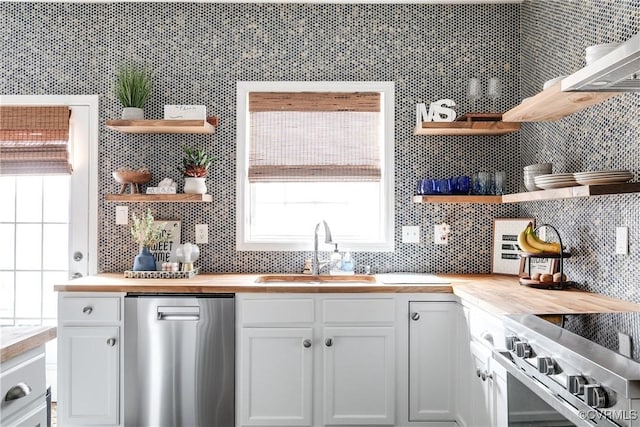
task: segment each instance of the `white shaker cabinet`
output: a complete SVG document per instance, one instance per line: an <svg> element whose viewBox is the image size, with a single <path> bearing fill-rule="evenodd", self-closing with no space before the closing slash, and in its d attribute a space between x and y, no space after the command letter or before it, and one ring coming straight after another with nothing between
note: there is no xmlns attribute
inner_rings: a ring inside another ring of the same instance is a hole
<svg viewBox="0 0 640 427"><path fill-rule="evenodd" d="M394 327L324 327L323 350L323 385L324 417L325 425L368 425L385 424L390 425L394 424L395 342Z"/></svg>
<svg viewBox="0 0 640 427"><path fill-rule="evenodd" d="M460 369L461 375L465 377L460 383L468 385L468 394L462 390L461 398L464 403L459 412L459 425L470 427L500 427L508 425L506 371L492 360L492 349L504 343L504 335L500 321L493 316L476 308L471 309L464 307L467 327L466 346L461 350L471 357L465 363L461 363Z"/></svg>
<svg viewBox="0 0 640 427"><path fill-rule="evenodd" d="M59 294L59 324L58 333L59 341L58 350L59 354L58 381L59 386L58 407L58 418L60 426L89 426L93 425L114 426L120 425L122 347L121 343L122 333L122 299L121 295L107 294L94 294L63 293Z"/></svg>
<svg viewBox="0 0 640 427"><path fill-rule="evenodd" d="M456 417L454 378L456 370L456 345L457 318L456 313L460 308L458 304L451 302L409 302L409 421L454 421Z"/></svg>
<svg viewBox="0 0 640 427"><path fill-rule="evenodd" d="M313 330L309 328L269 328L243 328L240 346L243 352L241 359L241 368L240 401L242 425L251 426L312 426L312 379L313 357L312 340Z"/></svg>
<svg viewBox="0 0 640 427"><path fill-rule="evenodd" d="M395 425L395 304L392 296L309 295L305 294L269 295L238 294L236 298L238 323L237 374L237 425L250 426Z"/></svg>

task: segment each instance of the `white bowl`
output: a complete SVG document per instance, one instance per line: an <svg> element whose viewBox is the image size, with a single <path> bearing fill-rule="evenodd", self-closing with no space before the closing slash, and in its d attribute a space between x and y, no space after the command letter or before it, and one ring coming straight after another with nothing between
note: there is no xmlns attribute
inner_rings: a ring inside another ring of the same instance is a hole
<svg viewBox="0 0 640 427"><path fill-rule="evenodd" d="M545 171L549 171L549 174L552 168L552 163L537 163L539 164L534 164L526 166L523 168L524 172Z"/></svg>
<svg viewBox="0 0 640 427"><path fill-rule="evenodd" d="M525 188L529 191L535 191L540 189L533 182L526 181L524 182Z"/></svg>

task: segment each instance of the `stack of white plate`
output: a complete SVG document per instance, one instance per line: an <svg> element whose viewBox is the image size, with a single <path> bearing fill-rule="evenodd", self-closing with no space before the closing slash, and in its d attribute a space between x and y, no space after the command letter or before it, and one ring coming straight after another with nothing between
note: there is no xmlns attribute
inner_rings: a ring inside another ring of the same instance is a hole
<svg viewBox="0 0 640 427"><path fill-rule="evenodd" d="M627 170L614 170L610 171L579 172L572 174L577 182L582 185L598 185L609 184L624 183L633 178L633 174Z"/></svg>
<svg viewBox="0 0 640 427"><path fill-rule="evenodd" d="M558 188L569 187L577 185L576 181L572 173L559 173L555 174L540 175L535 177L534 180L536 186L543 189L551 189Z"/></svg>
<svg viewBox="0 0 640 427"><path fill-rule="evenodd" d="M528 191L534 191L540 189L535 185L534 178L541 175L550 174L552 171L552 163L542 163L540 164L536 164L525 166L523 174L524 180L524 185Z"/></svg>

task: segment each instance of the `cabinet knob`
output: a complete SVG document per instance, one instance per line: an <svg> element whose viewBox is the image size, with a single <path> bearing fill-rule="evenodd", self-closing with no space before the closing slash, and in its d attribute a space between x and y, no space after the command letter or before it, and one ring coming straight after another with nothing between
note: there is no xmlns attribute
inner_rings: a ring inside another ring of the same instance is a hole
<svg viewBox="0 0 640 427"><path fill-rule="evenodd" d="M413 312L411 315L411 319L415 321L419 320L420 318L420 313L416 312Z"/></svg>
<svg viewBox="0 0 640 427"><path fill-rule="evenodd" d="M333 344L333 339L331 338L326 338L325 340L325 344L327 347L331 347Z"/></svg>
<svg viewBox="0 0 640 427"><path fill-rule="evenodd" d="M108 338L106 342L107 344L108 345L112 347L116 344L116 339L112 337L110 338Z"/></svg>
<svg viewBox="0 0 640 427"><path fill-rule="evenodd" d="M303 342L303 346L306 348L310 348L311 346L311 340L309 339L305 339Z"/></svg>
<svg viewBox="0 0 640 427"><path fill-rule="evenodd" d="M89 306L85 306L84 308L83 306L82 312L87 315L90 315L92 313L93 309L93 307Z"/></svg>
<svg viewBox="0 0 640 427"><path fill-rule="evenodd" d="M476 374L478 378L480 378L482 374L482 372L480 368L477 368L476 370Z"/></svg>
<svg viewBox="0 0 640 427"><path fill-rule="evenodd" d="M30 386L23 382L20 382L9 389L5 396L4 400L8 402L19 399L26 396L30 394L32 390Z"/></svg>
<svg viewBox="0 0 640 427"><path fill-rule="evenodd" d="M493 375L486 370L482 372L481 377L482 381L486 381L487 379L491 380L493 379Z"/></svg>

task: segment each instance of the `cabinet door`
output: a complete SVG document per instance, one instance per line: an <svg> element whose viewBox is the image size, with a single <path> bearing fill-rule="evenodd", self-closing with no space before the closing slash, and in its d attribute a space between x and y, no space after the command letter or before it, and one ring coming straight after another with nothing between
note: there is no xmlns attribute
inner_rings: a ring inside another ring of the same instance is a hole
<svg viewBox="0 0 640 427"><path fill-rule="evenodd" d="M493 414L494 416L494 402L492 394L492 380L487 376L490 372L489 360L491 352L473 341L471 347L472 364L469 370L469 376L473 378L470 384L470 391L471 395L470 410L471 415L470 420L471 425L479 427L490 427L494 425Z"/></svg>
<svg viewBox="0 0 640 427"><path fill-rule="evenodd" d="M120 340L119 327L78 327L61 327L59 350L59 372L61 425L67 426L76 425L88 426L93 425L119 425L119 384Z"/></svg>
<svg viewBox="0 0 640 427"><path fill-rule="evenodd" d="M494 359L490 359L489 363L492 371L491 389L492 409L492 425L498 427L508 425L508 406L507 383L507 374L503 367L498 364Z"/></svg>
<svg viewBox="0 0 640 427"><path fill-rule="evenodd" d="M241 426L312 426L312 359L313 351L312 328L243 328L241 332L240 363L240 410Z"/></svg>
<svg viewBox="0 0 640 427"><path fill-rule="evenodd" d="M454 376L454 368L456 357L454 352L456 331L456 304L452 302L410 302L409 308L409 421L455 421Z"/></svg>
<svg viewBox="0 0 640 427"><path fill-rule="evenodd" d="M395 336L393 327L325 327L323 335L323 381L324 425L364 425L395 424Z"/></svg>
<svg viewBox="0 0 640 427"><path fill-rule="evenodd" d="M458 332L455 339L457 348L456 353L457 358L455 371L456 389L455 387L457 424L461 427L474 427L473 416L471 409L471 383L476 382L475 367L472 369L473 364L470 346L470 338L468 325L469 311L467 307L457 306Z"/></svg>

